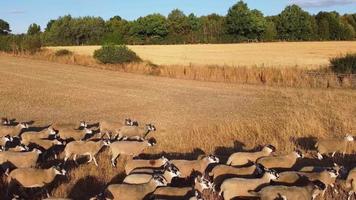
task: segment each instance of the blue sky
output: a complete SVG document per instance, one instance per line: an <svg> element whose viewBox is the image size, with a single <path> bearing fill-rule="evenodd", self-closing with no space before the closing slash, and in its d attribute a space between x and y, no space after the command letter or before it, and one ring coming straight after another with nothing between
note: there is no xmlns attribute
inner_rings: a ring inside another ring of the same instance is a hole
<svg viewBox="0 0 356 200"><path fill-rule="evenodd" d="M224 15L227 11L237 0L128 0L46 0L1 0L0 7L0 18L9 22L14 33L18 33L25 32L31 23L35 23L40 24L43 29L50 19L55 19L66 14L70 14L73 16L100 16L107 19L115 15L131 20L152 13L160 13L166 15L173 9L178 8L182 10L186 13L194 13L200 16L212 13L216 13ZM316 13L321 10L331 11L335 10L341 13L352 13L356 12L356 0L245 0L248 4L250 8L255 8L260 10L266 15L271 15L278 14L287 5L294 3L298 4L311 13Z"/></svg>

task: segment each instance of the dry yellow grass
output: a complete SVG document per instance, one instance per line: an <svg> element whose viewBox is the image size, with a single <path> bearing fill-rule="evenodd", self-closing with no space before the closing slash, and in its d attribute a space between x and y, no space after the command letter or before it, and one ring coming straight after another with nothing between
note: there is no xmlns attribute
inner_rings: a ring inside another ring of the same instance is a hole
<svg viewBox="0 0 356 200"><path fill-rule="evenodd" d="M350 52L356 52L356 42L347 41L345 42L287 42L265 43L228 44L208 44L186 45L155 45L133 46L128 46L134 51L143 59L147 60L159 65L184 65L186 66L191 64L196 65L243 66L287 67L318 68L329 64L329 58ZM47 47L54 50L63 49L67 49L73 51L78 54L91 56L96 49L101 48L98 46L74 46L70 47Z"/></svg>
<svg viewBox="0 0 356 200"><path fill-rule="evenodd" d="M145 153L157 155L163 152L170 157L196 158L198 152L214 153L223 158L233 151L243 147L247 149L269 143L275 145L280 153L291 151L296 143L305 148L310 148L310 140L297 140L297 138L321 138L340 137L347 133L356 134L356 90L332 89L277 88L265 86L243 85L182 80L109 71L72 65L66 65L14 57L0 57L0 115L12 117L25 121L34 120L36 125L43 125L52 122L77 122L81 120L96 122L102 119L120 121L126 117L131 117L143 122L153 122L159 130L152 135L158 140L158 145ZM56 184L51 192L54 196L61 197L68 196L77 199L85 199L101 191L109 181L117 182L121 181L121 167L116 169L111 167L106 150L98 155L99 169L92 164L83 164L79 167L73 166L66 180L61 180L59 185ZM355 155L345 159L339 159L338 162L352 167L356 160ZM343 195L334 196L330 193L326 199L346 199ZM119 160L120 165L124 165L124 160Z"/></svg>
<svg viewBox="0 0 356 200"><path fill-rule="evenodd" d="M25 57L35 59L46 60L59 63L68 64L73 64L102 69L140 74L160 76L178 79L183 79L204 81L217 82L248 84L287 87L316 88L356 88L356 75L349 75L345 76L341 79L335 74L331 72L326 68L322 68L318 70L312 71L303 68L295 67L236 67L211 65L207 66L199 65L182 66L178 65L169 65L171 66L161 65L157 66L146 62L117 65L102 64L97 61L91 56L74 54L65 56L56 56L52 50L46 50L35 53L37 54L15 54L10 56ZM9 54L2 54L5 56L9 56Z"/></svg>

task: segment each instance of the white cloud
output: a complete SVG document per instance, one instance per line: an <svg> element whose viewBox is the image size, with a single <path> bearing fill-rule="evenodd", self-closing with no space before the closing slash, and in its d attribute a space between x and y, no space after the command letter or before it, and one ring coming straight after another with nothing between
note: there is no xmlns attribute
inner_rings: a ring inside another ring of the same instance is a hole
<svg viewBox="0 0 356 200"><path fill-rule="evenodd" d="M11 10L6 13L10 14L17 15L19 14L23 14L27 12L25 10L21 10L13 9L15 10Z"/></svg>
<svg viewBox="0 0 356 200"><path fill-rule="evenodd" d="M356 3L356 0L292 0L292 4L293 3L305 8L320 7L327 7L341 5L345 5L349 4Z"/></svg>

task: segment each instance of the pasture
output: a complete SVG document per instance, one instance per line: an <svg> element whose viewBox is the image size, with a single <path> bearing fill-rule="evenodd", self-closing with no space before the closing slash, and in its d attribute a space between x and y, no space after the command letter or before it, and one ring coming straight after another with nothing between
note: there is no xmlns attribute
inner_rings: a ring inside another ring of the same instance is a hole
<svg viewBox="0 0 356 200"><path fill-rule="evenodd" d="M28 59L2 56L0 60L0 115L15 118L20 121L34 121L34 126L44 126L51 122L66 123L74 123L84 120L94 123L103 120L121 121L129 116L143 123L154 123L158 130L152 135L157 141L157 146L146 152L157 156L163 154L176 158L196 158L199 153L213 153L223 158L237 150L254 148L260 145L273 144L280 153L290 152L296 147L303 148L308 153L311 147L309 139L321 138L342 137L346 133L356 135L356 91L340 89L301 89L205 82L164 78L109 71L73 65L68 65ZM98 155L99 168L95 167L92 163L74 167L60 184L54 186L51 195L61 197L68 196L78 199L85 199L101 190L109 181L120 180L124 159L119 159L119 168L112 168L107 154L103 152ZM338 159L339 163L349 165L355 162L355 158L351 157L346 159ZM343 195L336 196L330 192L326 199L344 199Z"/></svg>
<svg viewBox="0 0 356 200"><path fill-rule="evenodd" d="M134 51L143 59L159 65L210 65L245 66L249 67L253 66L278 67L286 67L317 68L328 65L330 58L348 53L356 53L356 42L334 42L286 42L264 43L227 44L205 44L183 45L142 45L128 46ZM64 46L62 47L47 47L54 50L63 49L67 49L81 55L92 55L94 51L101 46Z"/></svg>

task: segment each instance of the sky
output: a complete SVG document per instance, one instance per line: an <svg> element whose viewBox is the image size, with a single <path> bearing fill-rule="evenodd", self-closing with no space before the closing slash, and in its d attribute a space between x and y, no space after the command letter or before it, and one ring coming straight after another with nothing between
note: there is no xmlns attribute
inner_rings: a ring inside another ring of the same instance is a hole
<svg viewBox="0 0 356 200"><path fill-rule="evenodd" d="M185 12L186 14L193 13L199 16L214 13L225 15L230 7L239 0L128 0L38 0L0 0L0 18L10 23L11 28L13 33L21 33L26 32L29 25L33 23L39 24L44 29L47 23L50 19L55 19L66 14L70 14L75 17L80 16L99 16L108 19L113 16L118 15L126 19L131 20L153 13L160 13L164 15L168 15L170 11L177 8ZM274 15L280 13L285 6L295 3L311 13L316 13L320 11L337 11L340 13L356 13L356 0L245 0L249 7L253 9L257 9L261 11L266 15Z"/></svg>

